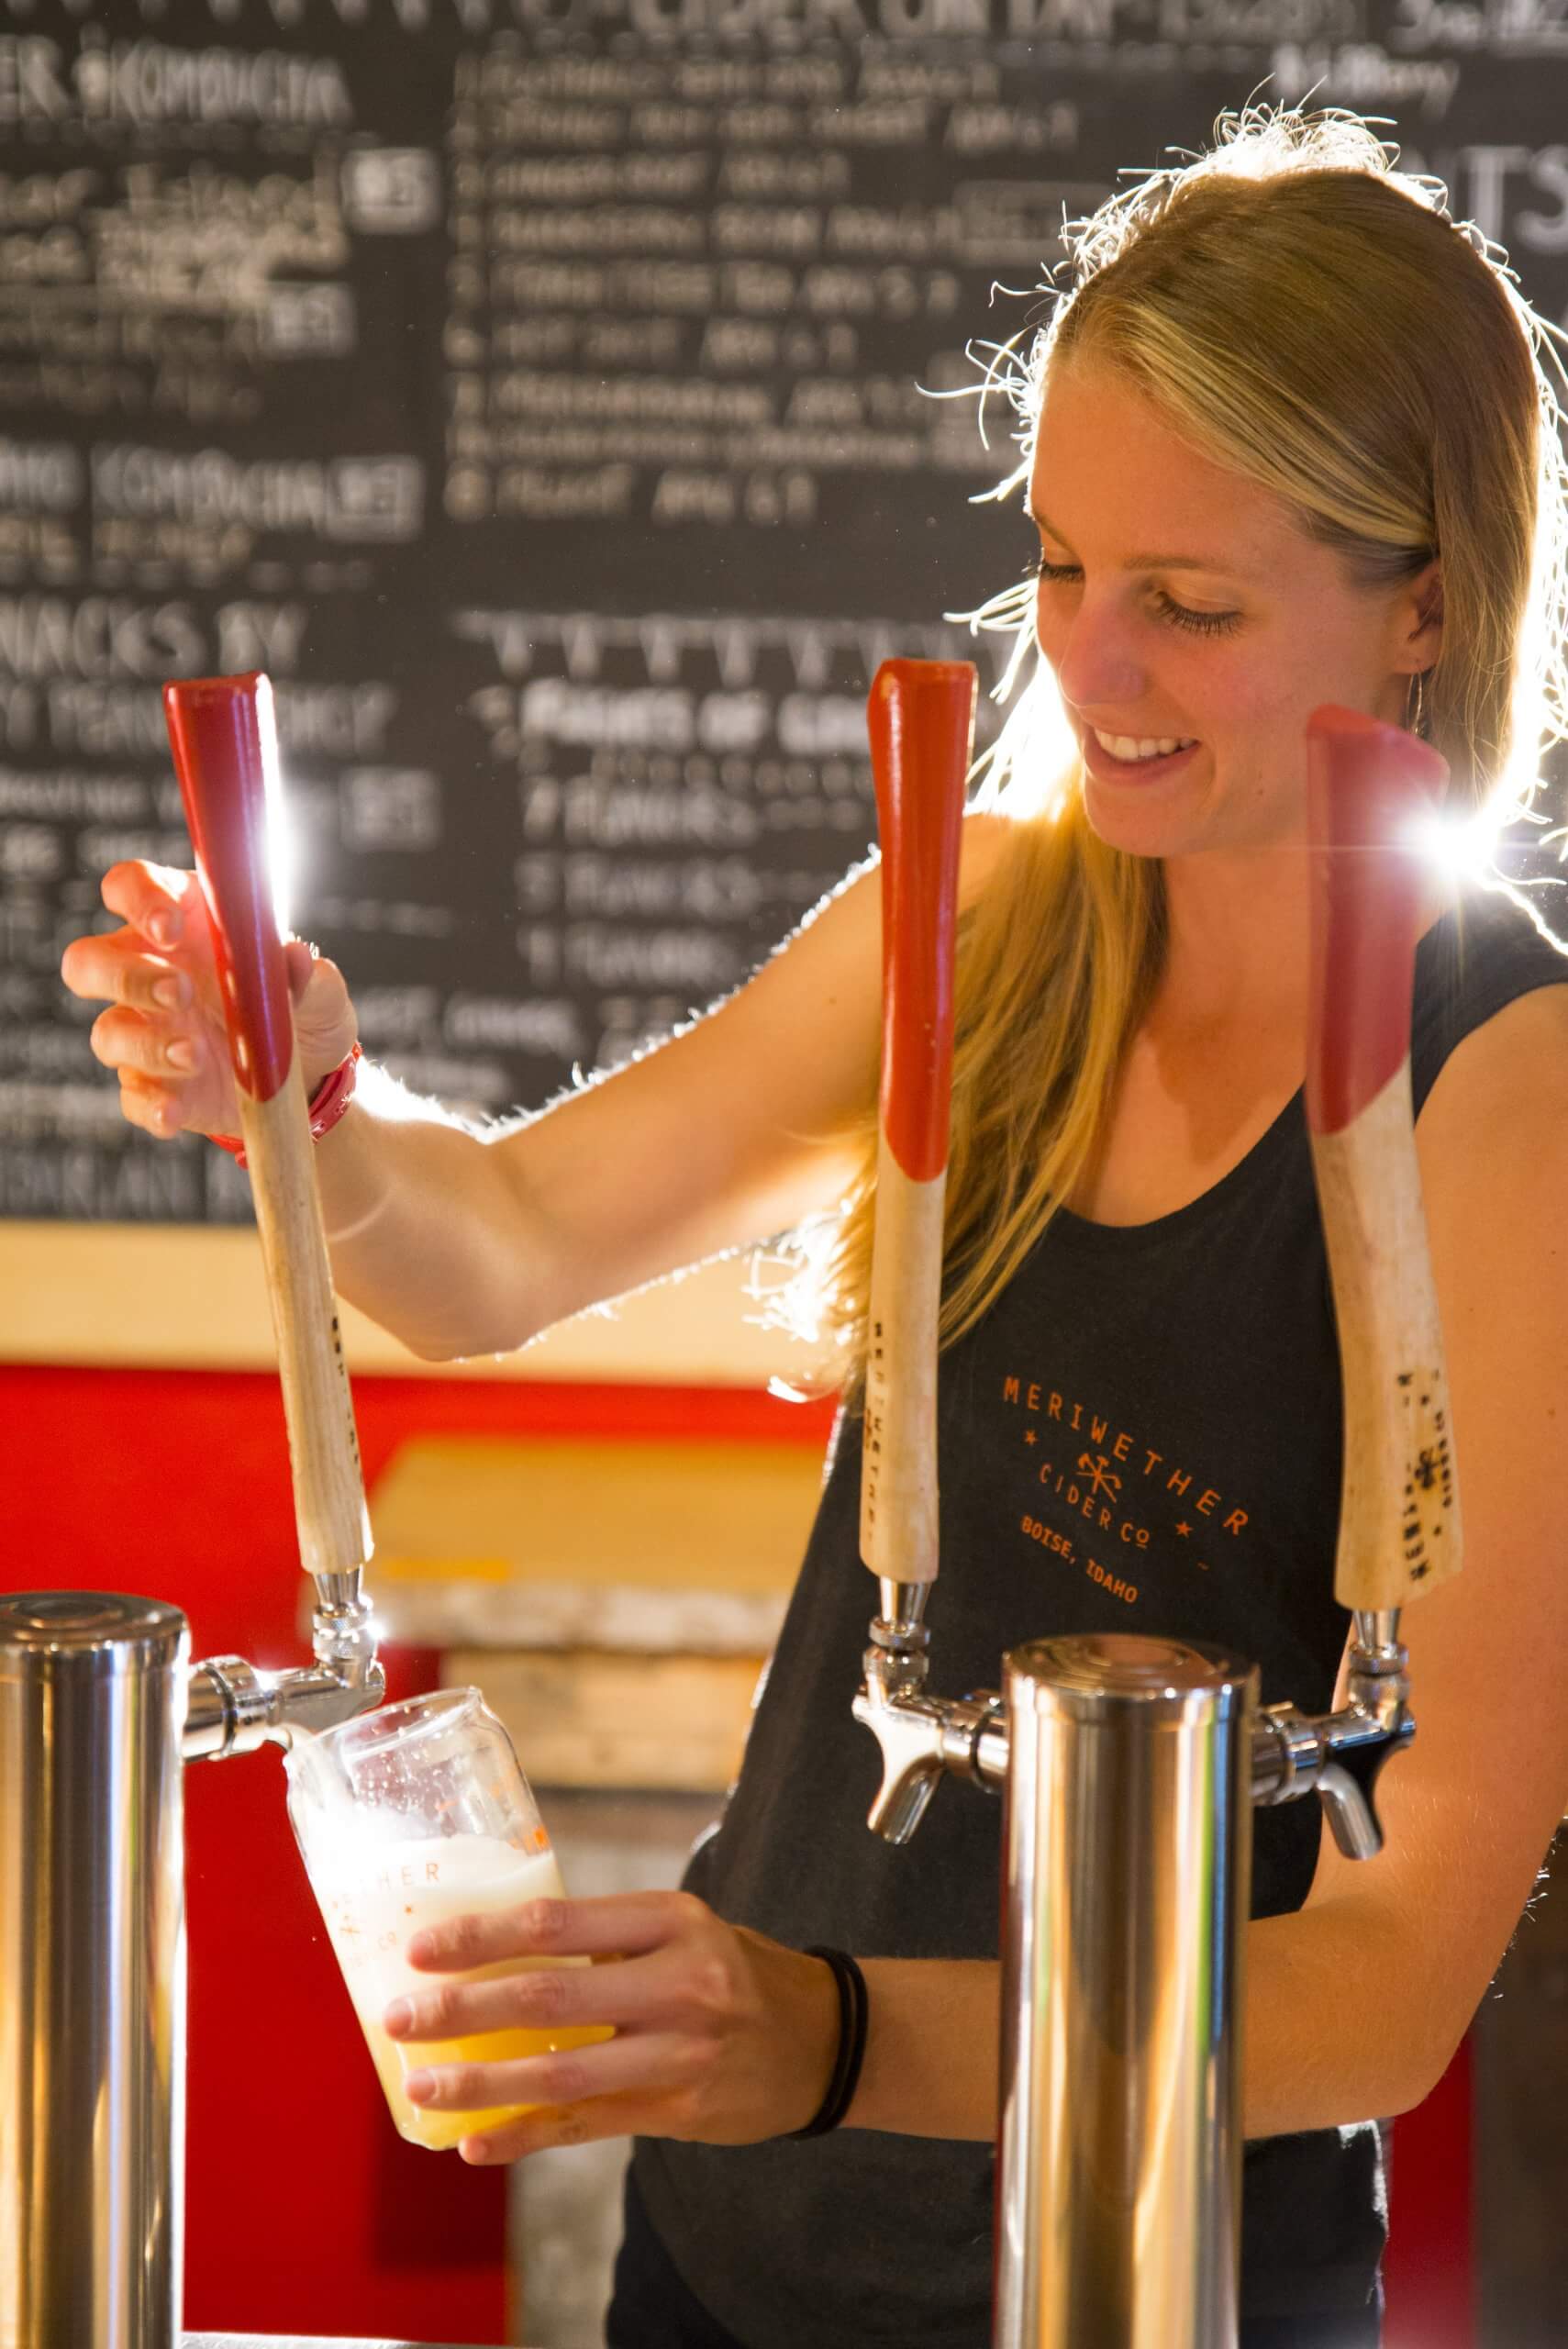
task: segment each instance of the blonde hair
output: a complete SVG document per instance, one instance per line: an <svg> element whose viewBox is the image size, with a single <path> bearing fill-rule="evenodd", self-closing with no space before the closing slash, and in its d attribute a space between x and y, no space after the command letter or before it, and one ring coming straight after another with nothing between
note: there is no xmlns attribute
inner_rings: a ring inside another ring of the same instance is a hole
<svg viewBox="0 0 1568 2349"><path fill-rule="evenodd" d="M1542 364L1545 329L1479 231L1449 218L1441 184L1407 175L1358 116L1253 106L1219 117L1214 150L1179 168L1152 173L1063 230L1073 284L1034 340L993 350L983 391L1005 388L1018 412L1021 459L994 496L1028 481L1049 366L1073 351L1118 368L1200 451L1281 498L1302 530L1340 554L1348 584L1376 592L1414 577L1441 551L1444 623L1441 653L1423 681L1423 730L1450 762L1451 805L1496 826L1533 810L1543 750L1568 736L1568 485L1558 404ZM971 620L1015 635L1000 693L1016 706L981 771L978 801L1016 818L986 884L961 925L952 1127L944 1249L943 1343L977 1322L1093 1163L1120 1060L1159 977L1165 939L1162 866L1106 846L1086 823L1076 752L1062 725L1052 676L1034 651L1031 583L1006 589ZM863 1172L833 1230L808 1252L802 1285L828 1305L837 1343L855 1367L862 1358L874 1197L874 1121L865 1120Z"/></svg>

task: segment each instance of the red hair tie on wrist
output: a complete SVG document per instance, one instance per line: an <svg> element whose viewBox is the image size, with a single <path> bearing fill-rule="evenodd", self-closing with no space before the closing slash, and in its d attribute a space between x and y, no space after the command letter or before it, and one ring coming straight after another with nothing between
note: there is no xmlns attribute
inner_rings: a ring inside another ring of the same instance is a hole
<svg viewBox="0 0 1568 2349"><path fill-rule="evenodd" d="M309 1129L312 1141L317 1142L339 1122L350 1105L355 1089L357 1064L362 1055L362 1047L357 1040L345 1058L321 1080L308 1104ZM214 1134L207 1139L230 1154L242 1168L248 1164L243 1143L239 1137Z"/></svg>

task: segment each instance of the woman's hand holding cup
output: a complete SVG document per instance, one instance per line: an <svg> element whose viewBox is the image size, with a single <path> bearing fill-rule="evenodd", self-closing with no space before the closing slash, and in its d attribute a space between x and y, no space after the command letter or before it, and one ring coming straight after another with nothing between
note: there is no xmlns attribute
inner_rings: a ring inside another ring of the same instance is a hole
<svg viewBox="0 0 1568 2349"><path fill-rule="evenodd" d="M725 1922L692 1894L653 1892L536 1902L425 1930L407 1948L410 1964L432 1976L431 1991L388 2007L384 2027L414 2057L418 2040L439 2042L529 2026L555 2032L609 2025L615 2036L552 2054L498 2063L441 2064L406 2077L409 2098L428 2110L535 2107L462 2140L464 2160L501 2164L545 2149L630 2132L740 2145L803 2126L818 2108L838 2048L839 2000L831 1972L823 1962ZM523 1961L528 1970L484 1980L439 1981L440 1975ZM617 1962L573 1967L560 1960L586 1957Z"/></svg>

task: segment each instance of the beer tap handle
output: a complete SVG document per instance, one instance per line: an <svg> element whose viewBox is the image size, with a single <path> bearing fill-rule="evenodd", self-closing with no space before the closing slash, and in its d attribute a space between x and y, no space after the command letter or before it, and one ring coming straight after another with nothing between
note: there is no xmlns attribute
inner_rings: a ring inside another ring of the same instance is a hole
<svg viewBox="0 0 1568 2349"><path fill-rule="evenodd" d="M977 675L972 663L890 659L878 667L869 696L868 722L881 844L883 1025L876 1202L871 1286L860 1537L862 1561L883 1585L883 1620L897 1640L901 1623L912 1637L939 1564L936 1446L936 1377L953 1037L953 982L963 795L972 755Z"/></svg>
<svg viewBox="0 0 1568 2349"><path fill-rule="evenodd" d="M1446 785L1446 762L1413 735L1351 710L1326 706L1313 712L1307 730L1311 867L1311 1019L1306 1094L1308 1128L1335 1300L1343 1384L1346 1436L1335 1593L1344 1608L1369 1613L1396 1609L1460 1570L1460 1519L1441 1338L1420 1189L1410 1089L1409 1026L1422 873L1416 834Z"/></svg>
<svg viewBox="0 0 1568 2349"><path fill-rule="evenodd" d="M278 1352L302 1563L317 1583L317 1653L323 1664L363 1672L373 1654L359 1576L373 1546L353 1416L315 1176L306 1099L295 1044L285 961L273 897L273 857L282 818L272 690L266 676L251 674L177 682L164 688L165 715L201 885L209 915Z"/></svg>

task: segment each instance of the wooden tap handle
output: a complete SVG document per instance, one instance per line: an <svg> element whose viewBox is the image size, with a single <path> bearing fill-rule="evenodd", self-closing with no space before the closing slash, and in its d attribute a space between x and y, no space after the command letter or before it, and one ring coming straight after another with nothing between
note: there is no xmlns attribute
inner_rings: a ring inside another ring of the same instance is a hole
<svg viewBox="0 0 1568 2349"><path fill-rule="evenodd" d="M1307 733L1311 870L1311 1004L1306 1095L1308 1130L1335 1300L1344 1399L1344 1461L1335 1595L1347 1610L1397 1609L1461 1568L1460 1514L1441 1338L1415 1145L1409 1060L1410 1016L1424 873L1418 831L1446 787L1447 763L1416 736L1353 711L1326 705L1312 713Z"/></svg>
<svg viewBox="0 0 1568 2349"><path fill-rule="evenodd" d="M963 798L971 759L978 676L973 664L894 659L881 664L871 687L868 721L881 843L883 1011L878 1163L869 1323L861 1518L862 1559L873 1575L899 1582L930 1583L939 1567L936 1388L953 1041L955 941Z"/></svg>
<svg viewBox="0 0 1568 2349"><path fill-rule="evenodd" d="M253 674L170 683L162 696L173 758L210 923L279 1357L302 1564L314 1575L351 1575L369 1558L372 1545L356 1431L315 1177L307 1106L295 1044L286 966L272 896L272 849L281 812L272 691L266 676Z"/></svg>

